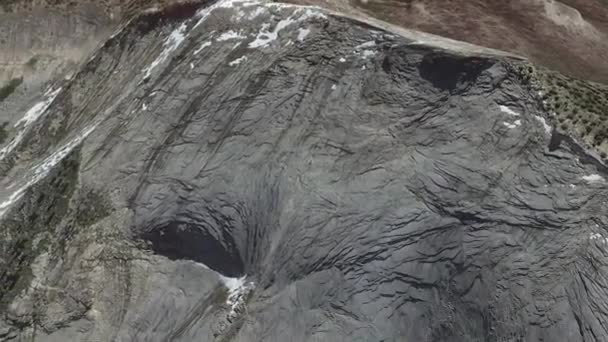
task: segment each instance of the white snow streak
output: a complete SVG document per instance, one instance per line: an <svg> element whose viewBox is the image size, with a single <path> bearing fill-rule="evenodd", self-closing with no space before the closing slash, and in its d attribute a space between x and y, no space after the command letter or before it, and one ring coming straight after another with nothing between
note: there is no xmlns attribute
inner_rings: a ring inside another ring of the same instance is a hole
<svg viewBox="0 0 608 342"><path fill-rule="evenodd" d="M515 127L521 126L521 120L518 119L512 123L507 122L503 122L503 125L510 129L517 128Z"/></svg>
<svg viewBox="0 0 608 342"><path fill-rule="evenodd" d="M215 40L218 41L225 41L233 39L242 39L246 38L246 37L237 32L233 31L234 30L230 30L228 31L223 33Z"/></svg>
<svg viewBox="0 0 608 342"><path fill-rule="evenodd" d="M243 56L234 60L229 63L229 66L235 66L247 60L247 56Z"/></svg>
<svg viewBox="0 0 608 342"><path fill-rule="evenodd" d="M4 215L8 207L21 198L23 194L28 188L37 183L45 177L47 176L51 169L55 166L62 160L77 146L96 128L97 124L94 124L86 129L73 139L60 148L35 167L33 173L27 182L17 190L10 195L9 198L0 204L0 218Z"/></svg>
<svg viewBox="0 0 608 342"><path fill-rule="evenodd" d="M359 50L367 48L375 47L376 45L375 41L367 41L355 47L356 50Z"/></svg>
<svg viewBox="0 0 608 342"><path fill-rule="evenodd" d="M43 114L48 108L55 98L60 92L61 88L54 90L50 90L45 93L46 99L38 103L31 108L26 113L23 118L16 122L14 126L16 127L22 124L28 126L39 118L41 114Z"/></svg>
<svg viewBox="0 0 608 342"><path fill-rule="evenodd" d="M150 77L152 71L160 64L166 60L173 51L177 49L184 40L187 35L186 31L187 27L186 23L182 23L179 27L172 32L163 44L164 48L160 55L145 69L143 71L145 72L144 79L146 79Z"/></svg>
<svg viewBox="0 0 608 342"><path fill-rule="evenodd" d="M196 55L201 52L201 51L207 47L211 46L213 44L209 41L205 41L207 42L202 43L200 47L194 52L194 55Z"/></svg>
<svg viewBox="0 0 608 342"><path fill-rule="evenodd" d="M544 118L540 116L536 116L535 114L534 118L542 124L546 132L546 133L551 134L552 130L552 127L546 122L545 118Z"/></svg>
<svg viewBox="0 0 608 342"><path fill-rule="evenodd" d="M601 176L597 174L590 174L592 175L583 176L582 179L588 183L592 183L603 182L604 180L605 179Z"/></svg>
<svg viewBox="0 0 608 342"><path fill-rule="evenodd" d="M502 112L507 114L509 115L516 116L520 116L520 114L514 111L508 107L501 105L499 107Z"/></svg>
<svg viewBox="0 0 608 342"><path fill-rule="evenodd" d="M15 123L14 127L22 126L19 131L9 144L0 150L0 161L4 159L22 140L27 132L32 123L38 120L47 110L61 90L61 88L54 90L50 90L45 93L46 98L42 101L36 104L27 111L22 119Z"/></svg>

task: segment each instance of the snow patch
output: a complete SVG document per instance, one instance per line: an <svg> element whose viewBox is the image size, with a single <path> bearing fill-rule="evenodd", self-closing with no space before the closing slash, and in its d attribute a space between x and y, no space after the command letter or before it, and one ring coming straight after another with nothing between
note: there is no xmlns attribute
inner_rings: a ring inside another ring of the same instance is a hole
<svg viewBox="0 0 608 342"><path fill-rule="evenodd" d="M499 107L502 112L507 114L509 115L516 116L520 116L520 114L514 111L508 107L501 105Z"/></svg>
<svg viewBox="0 0 608 342"><path fill-rule="evenodd" d="M0 217L2 217L10 206L22 197L23 193L30 187L38 182L47 176L51 169L57 165L62 160L78 145L97 127L97 124L93 124L82 132L77 136L34 167L34 171L27 182L17 190L10 195L9 198L0 204Z"/></svg>
<svg viewBox="0 0 608 342"><path fill-rule="evenodd" d="M228 31L223 33L215 40L218 41L225 41L235 39L242 39L247 38L238 32L232 31L234 30L230 30Z"/></svg>
<svg viewBox="0 0 608 342"><path fill-rule="evenodd" d="M291 16L278 22L272 31L269 31L270 24L264 23L261 29L258 33L255 40L249 44L249 48L256 48L265 47L278 38L280 32L287 27L294 23L312 18L326 18L324 14L310 8L305 8L300 7L295 10ZM277 3L269 4L267 6L275 6Z"/></svg>
<svg viewBox="0 0 608 342"><path fill-rule="evenodd" d="M365 59L369 57L374 56L376 53L376 51L368 50L364 50L362 53L362 57Z"/></svg>
<svg viewBox="0 0 608 342"><path fill-rule="evenodd" d="M45 112L54 100L61 90L61 88L54 90L50 90L45 93L46 99L38 103L28 110L22 119L15 123L14 128L22 124L25 126L28 126L39 118L41 114Z"/></svg>
<svg viewBox="0 0 608 342"><path fill-rule="evenodd" d="M590 240L599 240L598 243L608 244L608 238L607 238L602 235L598 233L592 233L590 236Z"/></svg>
<svg viewBox="0 0 608 342"><path fill-rule="evenodd" d="M545 118L544 118L540 116L536 116L535 114L534 118L542 124L546 132L546 133L551 134L552 130L552 127L546 122Z"/></svg>
<svg viewBox="0 0 608 342"><path fill-rule="evenodd" d="M46 112L61 90L61 88L54 90L50 90L45 93L46 98L42 101L36 104L27 111L22 119L15 123L14 127L22 126L19 131L9 144L0 150L0 161L4 159L22 140L27 132L28 128Z"/></svg>
<svg viewBox="0 0 608 342"><path fill-rule="evenodd" d="M248 20L252 20L263 14L267 12L267 10L265 7L259 6L254 10L250 11L247 17Z"/></svg>
<svg viewBox="0 0 608 342"><path fill-rule="evenodd" d="M206 42L202 43L200 47L196 50L195 49L194 55L196 55L201 52L201 51L207 47L211 46L213 44L209 41L204 41Z"/></svg>
<svg viewBox="0 0 608 342"><path fill-rule="evenodd" d="M374 47L376 46L376 45L375 41L368 41L356 46L355 49L358 50Z"/></svg>
<svg viewBox="0 0 608 342"><path fill-rule="evenodd" d="M583 176L582 179L588 183L592 183L603 182L604 180L605 179L601 176L597 174L590 174L592 175Z"/></svg>
<svg viewBox="0 0 608 342"><path fill-rule="evenodd" d="M235 66L247 60L247 56L243 56L234 60L229 63L229 66Z"/></svg>
<svg viewBox="0 0 608 342"><path fill-rule="evenodd" d="M517 127L517 125L509 123L510 122L503 122L503 125L510 129L513 129Z"/></svg>
<svg viewBox="0 0 608 342"><path fill-rule="evenodd" d="M227 289L228 291L228 297L226 303L230 308L229 317L234 317L237 313L237 308L245 304L246 297L253 288L255 283L251 282L246 282L246 276L239 278L235 278L227 277L220 275L220 280Z"/></svg>
<svg viewBox="0 0 608 342"><path fill-rule="evenodd" d="M337 89L337 85L335 84L333 84L331 88L332 90L336 90Z"/></svg>
<svg viewBox="0 0 608 342"><path fill-rule="evenodd" d="M304 41L304 40L310 33L311 32L310 29L304 28L300 28L299 27L298 32L297 40L301 42Z"/></svg>
<svg viewBox="0 0 608 342"><path fill-rule="evenodd" d="M290 18L285 19L278 22L273 31L267 31L267 27L270 25L264 24L262 29L257 35L255 40L249 44L249 48L255 48L264 47L268 45L273 41L277 39L279 32L296 21L290 17Z"/></svg>
<svg viewBox="0 0 608 342"><path fill-rule="evenodd" d="M145 72L144 79L146 79L150 77L152 71L160 64L165 61L174 50L176 50L185 39L187 35L186 31L187 27L186 23L182 23L177 29L173 30L163 44L164 48L160 55L145 69L143 71Z"/></svg>
<svg viewBox="0 0 608 342"><path fill-rule="evenodd" d="M204 22L209 16L212 12L219 8L234 8L236 4L240 4L242 8L260 3L258 1L244 0L222 0L217 2L210 6L201 9L197 12L195 16L198 20L196 24L195 24L193 28L196 28Z"/></svg>
<svg viewBox="0 0 608 342"><path fill-rule="evenodd" d="M338 60L342 63L346 62L346 59L342 57Z"/></svg>

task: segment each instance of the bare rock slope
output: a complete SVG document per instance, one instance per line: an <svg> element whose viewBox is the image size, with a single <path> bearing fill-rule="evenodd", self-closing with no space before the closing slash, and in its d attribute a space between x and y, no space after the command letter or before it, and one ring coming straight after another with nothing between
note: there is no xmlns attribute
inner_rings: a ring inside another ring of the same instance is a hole
<svg viewBox="0 0 608 342"><path fill-rule="evenodd" d="M30 105L0 112L8 132L0 145L0 341L596 341L607 341L608 220L604 211L608 197L606 166L551 124L553 118L520 70L522 61L505 56L448 50L315 8L259 2L222 1L197 8L156 12L140 16L106 42L76 73L48 85Z"/></svg>

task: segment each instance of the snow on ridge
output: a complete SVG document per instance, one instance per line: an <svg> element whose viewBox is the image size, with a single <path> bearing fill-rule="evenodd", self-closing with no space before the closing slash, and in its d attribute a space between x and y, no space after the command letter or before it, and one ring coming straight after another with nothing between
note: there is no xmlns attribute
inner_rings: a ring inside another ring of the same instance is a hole
<svg viewBox="0 0 608 342"><path fill-rule="evenodd" d="M192 27L195 29L205 21L209 16L212 12L219 8L234 8L236 4L240 4L242 8L260 3L260 1L252 0L220 0L212 5L201 9L197 11L196 15L195 15L198 19L197 23Z"/></svg>
<svg viewBox="0 0 608 342"><path fill-rule="evenodd" d="M592 183L603 182L604 180L605 179L601 176L597 174L590 174L592 175L583 176L582 179L588 183Z"/></svg>
<svg viewBox="0 0 608 342"><path fill-rule="evenodd" d="M184 22L177 28L172 31L163 44L164 48L160 55L146 68L143 71L145 72L144 79L150 78L151 73L156 67L167 59L172 52L178 48L185 39L187 35L186 28L187 30L187 24L188 23Z"/></svg>
<svg viewBox="0 0 608 342"><path fill-rule="evenodd" d="M270 24L263 24L254 41L249 44L249 48L256 48L265 47L278 38L280 32L287 27L294 23L306 20L312 18L326 18L322 13L311 8L301 7L296 7L297 9L293 12L291 16L278 22L272 31L269 31ZM300 30L298 37L303 33ZM272 4L276 6L276 3Z"/></svg>
<svg viewBox="0 0 608 342"><path fill-rule="evenodd" d="M7 209L15 202L21 198L23 194L28 188L37 183L48 175L49 172L61 161L93 131L97 126L97 124L93 124L84 130L78 135L46 158L40 163L34 167L34 170L28 181L22 186L11 194L8 199L0 203L0 218L5 214Z"/></svg>

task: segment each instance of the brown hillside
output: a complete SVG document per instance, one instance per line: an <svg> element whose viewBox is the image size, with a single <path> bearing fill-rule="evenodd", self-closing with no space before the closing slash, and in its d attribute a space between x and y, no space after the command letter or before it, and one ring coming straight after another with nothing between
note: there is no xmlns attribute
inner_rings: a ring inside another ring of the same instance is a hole
<svg viewBox="0 0 608 342"><path fill-rule="evenodd" d="M348 8L406 28L418 30L501 50L512 52L529 58L533 61L572 76L601 82L608 83L608 1L600 0L564 0L560 1L544 0L399 0L291 0L303 4L315 4L341 11Z"/></svg>

